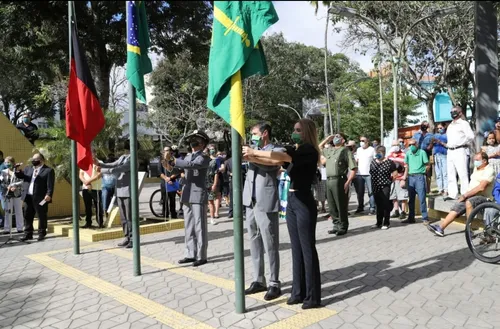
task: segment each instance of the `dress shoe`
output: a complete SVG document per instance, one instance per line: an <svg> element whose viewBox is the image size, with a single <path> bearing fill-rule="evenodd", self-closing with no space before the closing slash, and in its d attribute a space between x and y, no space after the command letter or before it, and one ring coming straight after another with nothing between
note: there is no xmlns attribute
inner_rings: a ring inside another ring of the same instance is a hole
<svg viewBox="0 0 500 329"><path fill-rule="evenodd" d="M86 224L86 225L80 227L80 228L85 229L91 228L91 226Z"/></svg>
<svg viewBox="0 0 500 329"><path fill-rule="evenodd" d="M19 240L23 241L32 240L33 238L33 236L31 235L26 235L24 236Z"/></svg>
<svg viewBox="0 0 500 329"><path fill-rule="evenodd" d="M10 234L10 231L4 231L0 234L5 235L6 235Z"/></svg>
<svg viewBox="0 0 500 329"><path fill-rule="evenodd" d="M127 239L123 240L120 244L119 242L118 247L123 247L127 246L130 242L130 240Z"/></svg>
<svg viewBox="0 0 500 329"><path fill-rule="evenodd" d="M320 304L315 304L305 303L302 305L302 309L305 310L309 309L320 308L324 306Z"/></svg>
<svg viewBox="0 0 500 329"><path fill-rule="evenodd" d="M338 231L338 229L331 229L333 230L329 230L328 233L329 234L336 234Z"/></svg>
<svg viewBox="0 0 500 329"><path fill-rule="evenodd" d="M37 239L37 241L41 241L45 240L45 235L39 235Z"/></svg>
<svg viewBox="0 0 500 329"><path fill-rule="evenodd" d="M257 293L267 291L267 287L261 283L257 282L252 282L249 288L245 290L245 295L248 295Z"/></svg>
<svg viewBox="0 0 500 329"><path fill-rule="evenodd" d="M286 301L287 305L294 305L302 303L303 301L299 299L297 299L290 297L289 299L288 297L287 303Z"/></svg>
<svg viewBox="0 0 500 329"><path fill-rule="evenodd" d="M268 301L278 298L280 295L281 297L281 290L279 287L271 286L268 290L264 297L265 300Z"/></svg>
<svg viewBox="0 0 500 329"><path fill-rule="evenodd" d="M207 260L196 260L193 264L194 267L197 267L203 265L207 263Z"/></svg>
<svg viewBox="0 0 500 329"><path fill-rule="evenodd" d="M17 233L20 234L25 232L22 230L18 230Z"/></svg>
<svg viewBox="0 0 500 329"><path fill-rule="evenodd" d="M180 260L179 259L178 264L183 264L192 263L196 261L196 259L192 258L185 258Z"/></svg>
<svg viewBox="0 0 500 329"><path fill-rule="evenodd" d="M133 248L133 243L130 241L126 246L125 248L129 249Z"/></svg>

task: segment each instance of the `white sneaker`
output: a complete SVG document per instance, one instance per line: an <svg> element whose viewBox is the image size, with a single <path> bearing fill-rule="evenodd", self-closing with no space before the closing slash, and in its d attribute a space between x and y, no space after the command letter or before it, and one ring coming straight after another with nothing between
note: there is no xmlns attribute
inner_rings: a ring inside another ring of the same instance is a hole
<svg viewBox="0 0 500 329"><path fill-rule="evenodd" d="M215 225L217 225L217 223L214 218L211 218L210 220L210 224Z"/></svg>
<svg viewBox="0 0 500 329"><path fill-rule="evenodd" d="M385 230L389 229L389 226L384 226L386 225L382 226L383 227L380 229Z"/></svg>

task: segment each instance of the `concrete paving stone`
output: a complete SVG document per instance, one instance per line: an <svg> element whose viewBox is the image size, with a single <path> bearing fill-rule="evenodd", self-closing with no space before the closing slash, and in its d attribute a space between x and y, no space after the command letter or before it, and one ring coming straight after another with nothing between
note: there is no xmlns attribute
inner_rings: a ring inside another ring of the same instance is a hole
<svg viewBox="0 0 500 329"><path fill-rule="evenodd" d="M427 301L426 303L422 308L430 314L434 316L436 316L441 317L444 312L445 312L447 308L443 305L438 302L437 302L430 300L431 301Z"/></svg>
<svg viewBox="0 0 500 329"><path fill-rule="evenodd" d="M429 329L450 329L454 327L454 325L450 322L442 318L433 316L426 325Z"/></svg>
<svg viewBox="0 0 500 329"><path fill-rule="evenodd" d="M363 315L363 314L360 310L355 307L350 306L339 312L338 316L342 318L343 321L347 323L353 323Z"/></svg>
<svg viewBox="0 0 500 329"><path fill-rule="evenodd" d="M494 328L494 326L488 322L487 322L475 317L469 317L467 321L464 326L467 328L478 328L476 329L482 328L486 328L491 329L489 328Z"/></svg>
<svg viewBox="0 0 500 329"><path fill-rule="evenodd" d="M353 324L349 323L345 323L339 327L337 328L342 329L356 329L356 328Z"/></svg>
<svg viewBox="0 0 500 329"><path fill-rule="evenodd" d="M69 328L70 325L73 320L69 319L68 319L52 324L51 326L58 329L65 329Z"/></svg>

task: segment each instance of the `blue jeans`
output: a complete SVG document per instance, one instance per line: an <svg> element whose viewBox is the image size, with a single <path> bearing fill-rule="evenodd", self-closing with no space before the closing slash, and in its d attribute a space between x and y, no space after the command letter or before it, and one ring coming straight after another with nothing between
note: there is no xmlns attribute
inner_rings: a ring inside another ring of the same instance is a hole
<svg viewBox="0 0 500 329"><path fill-rule="evenodd" d="M110 204L112 197L113 197L115 188L113 187L102 186L102 205L104 213L107 213L107 210Z"/></svg>
<svg viewBox="0 0 500 329"><path fill-rule="evenodd" d="M365 185L368 192L370 208L370 211L375 211L376 208L375 201L373 194L371 176L367 175L357 175L354 180L354 186L357 194L358 202L358 210L364 210L364 203Z"/></svg>
<svg viewBox="0 0 500 329"><path fill-rule="evenodd" d="M447 156L443 154L435 154L434 156L435 168L436 176L436 180L438 187L439 192L443 191L447 191L448 189L447 163Z"/></svg>
<svg viewBox="0 0 500 329"><path fill-rule="evenodd" d="M408 220L412 222L415 218L415 200L417 194L420 202L420 208L423 220L428 220L428 216L426 202L426 174L415 174L409 176L408 186L409 202L409 211Z"/></svg>

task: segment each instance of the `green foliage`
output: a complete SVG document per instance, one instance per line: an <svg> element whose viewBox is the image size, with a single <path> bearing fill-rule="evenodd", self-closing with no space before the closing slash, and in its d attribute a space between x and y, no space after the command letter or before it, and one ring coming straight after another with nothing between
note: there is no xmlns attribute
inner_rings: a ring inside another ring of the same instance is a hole
<svg viewBox="0 0 500 329"><path fill-rule="evenodd" d="M185 52L168 60L166 59L160 62L155 70L151 75L151 82L154 98L151 102L150 111L148 115L149 125L163 135L169 143L181 145L185 136L195 129L202 129L214 132L223 129L225 123L206 107L208 84L208 75L207 66L194 64L190 53Z"/></svg>
<svg viewBox="0 0 500 329"><path fill-rule="evenodd" d="M68 71L68 1L1 1L0 12L0 74L0 95L5 113L11 105L20 111L26 107L38 116L51 116L45 108L63 107L58 90ZM103 109L107 109L110 96L110 73L113 65L122 66L126 60L126 36L125 19L126 1L73 1L75 8L75 14L81 42L86 50L89 63ZM170 56L186 50L193 54L193 61L206 62L208 58L212 6L208 1L148 1L146 4L153 51ZM42 88L51 88L51 103L44 102L42 108L35 102L44 96Z"/></svg>
<svg viewBox="0 0 500 329"><path fill-rule="evenodd" d="M66 130L65 121L55 121L51 120L49 123L49 128L38 130L43 138L37 141L37 148L41 149L50 163L54 166L57 179L63 179L70 180L71 170L71 140L66 137ZM120 125L122 114L111 111L105 112L106 126L95 139L92 146L96 152L98 158L104 159L112 152L109 148L109 142L118 140L122 134L122 126Z"/></svg>
<svg viewBox="0 0 500 329"><path fill-rule="evenodd" d="M357 139L362 134L374 139L380 139L380 118L379 83L378 78L373 78L368 80L360 82L353 86L337 97L341 96L341 131L345 133L351 139ZM409 94L407 90L403 90L398 100L399 127L406 123L415 123L408 121L408 117L416 114L415 110L419 106L420 101ZM384 135L391 131L393 127L393 96L392 89L383 87ZM334 106L339 106L337 101Z"/></svg>

